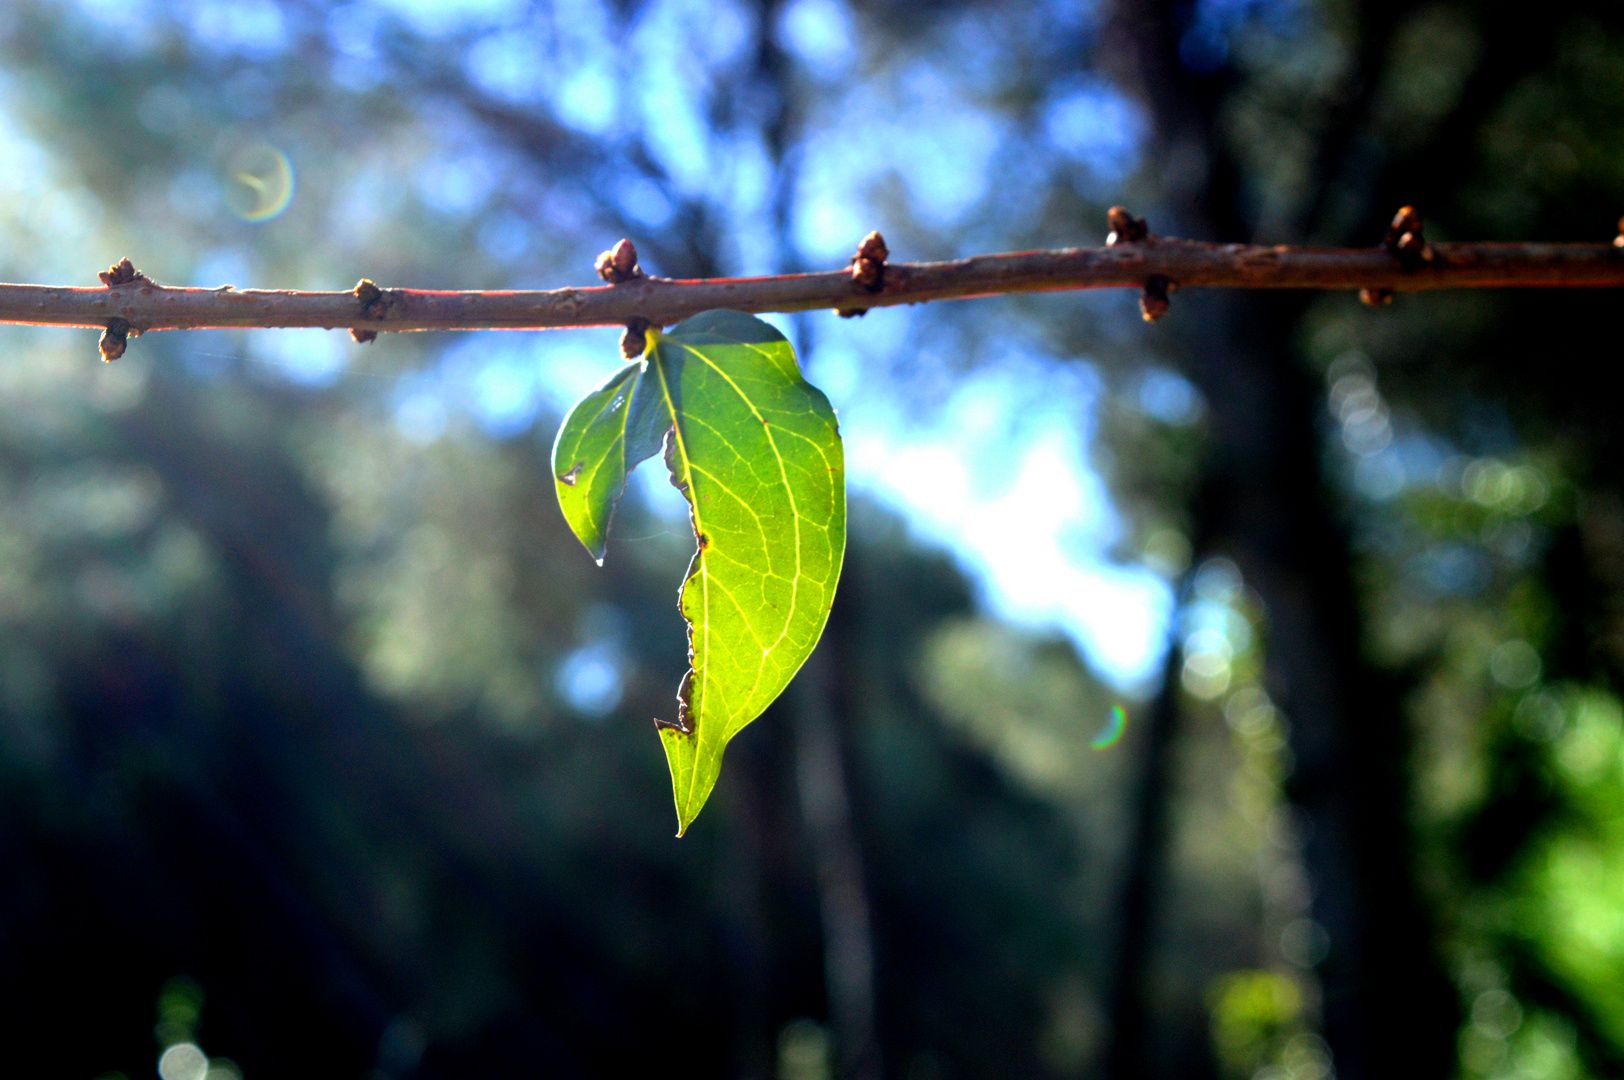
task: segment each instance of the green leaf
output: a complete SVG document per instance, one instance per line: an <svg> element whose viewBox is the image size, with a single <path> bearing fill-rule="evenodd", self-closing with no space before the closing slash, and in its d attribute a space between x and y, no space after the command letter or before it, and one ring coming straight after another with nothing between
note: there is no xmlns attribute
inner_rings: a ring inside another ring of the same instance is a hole
<svg viewBox="0 0 1624 1080"><path fill-rule="evenodd" d="M662 398L641 388L646 362L639 361L629 365L575 405L561 427L553 447L553 469L560 505L569 526L595 560L602 565L610 522L631 470L659 449L661 434L671 423Z"/></svg>
<svg viewBox="0 0 1624 1080"><path fill-rule="evenodd" d="M662 334L650 334L650 381L656 379L676 424L666 438L665 458L673 479L689 501L698 548L679 602L689 628L691 672L682 680L677 723L658 725L671 771L681 836L702 808L716 781L726 744L782 692L817 643L827 619L845 550L844 459L835 414L824 395L803 379L790 344L768 323L736 312L718 311L701 314Z"/></svg>
<svg viewBox="0 0 1624 1080"><path fill-rule="evenodd" d="M694 317L666 333L650 330L646 362L626 368L571 410L555 446L554 463L561 503L574 532L600 562L610 515L630 469L651 453L650 431L665 430L665 464L689 503L697 550L678 600L688 625L690 670L681 682L675 721L655 720L671 770L680 837L698 814L716 783L726 744L780 694L811 652L827 620L844 554L846 521L843 453L835 415L825 396L803 379L790 344L771 326L746 314L718 310Z"/></svg>

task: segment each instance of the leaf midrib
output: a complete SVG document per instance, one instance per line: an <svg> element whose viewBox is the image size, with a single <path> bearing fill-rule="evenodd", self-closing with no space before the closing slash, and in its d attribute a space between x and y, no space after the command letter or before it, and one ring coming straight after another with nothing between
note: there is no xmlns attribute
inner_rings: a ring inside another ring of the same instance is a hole
<svg viewBox="0 0 1624 1080"><path fill-rule="evenodd" d="M693 490L692 470L681 425L677 419L677 409L671 393L664 365L656 362L649 365L659 374L662 395L672 420L672 433L683 470L683 479L687 487L685 494L692 516L696 540L704 531L697 497ZM704 618L704 648L708 660L710 653L709 576L703 550L699 550L696 555L701 583L701 600ZM696 746L689 769L687 789L690 803L693 797L700 755ZM708 662L700 676L700 701L708 700L709 666ZM691 709L693 735L697 740L702 737L697 728L701 718L697 709ZM669 337L661 335L656 342L671 341Z"/></svg>
<svg viewBox="0 0 1624 1080"><path fill-rule="evenodd" d="M701 352L685 343L677 343L703 362L729 385L762 426L779 469L781 481L791 507L795 539L795 567L791 582L791 598L782 629L774 643L764 648L762 665L758 668L756 678L747 698L753 697L765 672L765 660L786 638L797 609L799 584L802 573L801 533L802 519L782 454L777 446L770 424L761 414L752 401L731 377ZM736 342L758 354L770 364L771 360L766 353L747 342ZM703 553L701 553L701 565L703 570Z"/></svg>

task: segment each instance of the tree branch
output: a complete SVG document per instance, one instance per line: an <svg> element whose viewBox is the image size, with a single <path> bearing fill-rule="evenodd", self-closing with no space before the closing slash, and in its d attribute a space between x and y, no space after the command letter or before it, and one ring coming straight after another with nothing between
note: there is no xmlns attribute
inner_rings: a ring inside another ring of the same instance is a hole
<svg viewBox="0 0 1624 1080"><path fill-rule="evenodd" d="M1425 261L1381 248L1266 247L1153 237L1099 247L989 255L938 263L886 263L876 285L862 285L850 270L753 278L680 280L635 276L613 285L540 291L459 292L377 288L366 282L349 292L175 288L139 276L102 289L0 284L0 322L99 328L122 319L132 334L165 329L306 327L347 328L361 332L556 328L623 325L642 319L655 326L668 326L703 311L724 308L753 313L834 309L853 314L875 307L1006 294L1098 288L1155 288L1159 278L1170 288L1362 289L1374 294L1460 288L1624 287L1624 247L1589 243L1442 243L1428 246Z"/></svg>

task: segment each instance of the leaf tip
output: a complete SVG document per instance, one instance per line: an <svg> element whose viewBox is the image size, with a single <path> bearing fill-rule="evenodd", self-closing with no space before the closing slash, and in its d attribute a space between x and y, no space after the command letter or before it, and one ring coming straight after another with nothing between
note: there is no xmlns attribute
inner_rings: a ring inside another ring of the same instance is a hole
<svg viewBox="0 0 1624 1080"><path fill-rule="evenodd" d="M686 807L680 800L676 805L678 824L677 838L684 837L688 829L697 818L704 805L708 800L708 791L705 796L697 799L691 799ZM697 801L697 805L693 804Z"/></svg>
<svg viewBox="0 0 1624 1080"><path fill-rule="evenodd" d="M692 768L698 750L696 737L691 728L686 731L676 723L655 718L654 722L666 754L671 774L674 805L678 820L677 838L681 838L698 815L708 797L708 788L696 798L695 779Z"/></svg>
<svg viewBox="0 0 1624 1080"><path fill-rule="evenodd" d="M702 748L696 718L690 710L691 673L684 678L679 695L678 718L675 722L656 718L654 722L666 754L671 775L673 796L678 820L678 837L683 836L706 804L716 782L720 763L720 750Z"/></svg>

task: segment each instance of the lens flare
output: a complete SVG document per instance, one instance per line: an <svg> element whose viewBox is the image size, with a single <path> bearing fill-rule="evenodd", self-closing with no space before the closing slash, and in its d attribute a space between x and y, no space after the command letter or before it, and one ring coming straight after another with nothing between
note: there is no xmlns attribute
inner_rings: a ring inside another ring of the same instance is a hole
<svg viewBox="0 0 1624 1080"><path fill-rule="evenodd" d="M1107 749L1119 742L1125 731L1127 715L1123 706L1115 703L1111 708L1108 721L1104 729L1089 742L1090 747L1097 750Z"/></svg>
<svg viewBox="0 0 1624 1080"><path fill-rule="evenodd" d="M294 195L295 183L293 168L285 153L270 144L261 143L242 148L232 155L225 168L227 202L234 214L247 222L260 223L270 221L286 210Z"/></svg>

